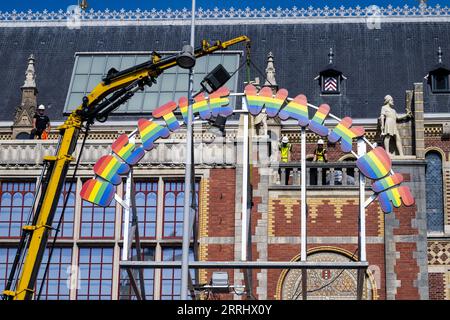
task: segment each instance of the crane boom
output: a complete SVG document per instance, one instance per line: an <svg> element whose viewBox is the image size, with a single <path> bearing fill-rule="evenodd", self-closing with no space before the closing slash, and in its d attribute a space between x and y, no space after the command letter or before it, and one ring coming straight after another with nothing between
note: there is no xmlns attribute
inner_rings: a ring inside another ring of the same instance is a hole
<svg viewBox="0 0 450 320"><path fill-rule="evenodd" d="M37 207L30 225L23 226L22 235L19 246L3 296L4 299L29 300L33 298L35 284L52 226L55 212L70 164L75 159L72 155L75 150L80 133L85 123L92 124L94 120L105 121L110 113L133 95L133 90L148 85L163 72L168 69L177 66L177 54L162 58L158 54L154 53L151 60L122 71L111 69L106 76L83 100L82 104L73 111L59 128L60 132L60 139L58 148L55 156L44 156L44 170L42 186ZM223 42L218 41L211 45L203 39L201 46L194 50L194 56L198 58L212 53L218 50L223 50L237 43L250 41L247 36L242 36ZM24 255L23 265L19 265Z"/></svg>

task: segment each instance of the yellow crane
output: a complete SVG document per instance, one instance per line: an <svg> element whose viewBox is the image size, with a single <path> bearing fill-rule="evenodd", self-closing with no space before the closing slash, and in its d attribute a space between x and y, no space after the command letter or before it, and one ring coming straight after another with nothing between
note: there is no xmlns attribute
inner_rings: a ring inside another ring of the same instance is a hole
<svg viewBox="0 0 450 320"><path fill-rule="evenodd" d="M75 159L72 155L76 147L78 138L85 124L89 125L93 123L95 119L101 122L106 121L109 114L133 96L134 92L155 81L158 76L167 69L180 65L180 54L171 55L163 58L154 52L150 61L135 66L121 71L111 69L101 82L88 95L83 98L82 104L71 113L66 121L59 127L60 137L58 148L55 156L45 156L42 177L42 187L36 209L32 217L32 224L24 226L19 246L3 295L3 299L29 300L33 298L35 284L53 222L55 212L70 164ZM240 36L224 42L218 41L210 45L206 40L202 40L202 45L194 50L193 55L197 58L210 54L218 50L223 50L237 43L250 41L247 36ZM23 264L21 257L24 257Z"/></svg>

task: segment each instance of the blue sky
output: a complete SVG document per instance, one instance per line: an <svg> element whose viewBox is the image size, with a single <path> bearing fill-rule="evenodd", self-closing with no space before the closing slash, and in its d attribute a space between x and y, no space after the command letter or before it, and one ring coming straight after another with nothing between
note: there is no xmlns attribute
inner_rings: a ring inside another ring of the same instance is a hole
<svg viewBox="0 0 450 320"><path fill-rule="evenodd" d="M396 6L402 6L405 4L412 6L419 4L419 0L348 0L344 1L332 0L296 0L292 1L284 0L229 0L225 1L221 0L197 0L197 7L208 8L227 8L231 7L238 8L259 8L263 7L270 8L275 8L279 6L285 8L296 6L300 8L309 6L320 7L327 5L331 7L338 7L342 5L347 7L359 5L364 7L370 5L386 6L389 4ZM90 8L101 10L106 8L113 9L118 9L122 8L129 9L134 9L138 8L145 9L165 9L170 8L175 9L190 8L191 0L99 0L87 0ZM0 0L0 11L10 11L14 10L21 11L26 11L30 9L34 11L66 9L70 5L77 4L77 0L24 0L20 1L16 0L10 1ZM450 0L428 0L428 4L433 6L437 4L443 5L450 5Z"/></svg>

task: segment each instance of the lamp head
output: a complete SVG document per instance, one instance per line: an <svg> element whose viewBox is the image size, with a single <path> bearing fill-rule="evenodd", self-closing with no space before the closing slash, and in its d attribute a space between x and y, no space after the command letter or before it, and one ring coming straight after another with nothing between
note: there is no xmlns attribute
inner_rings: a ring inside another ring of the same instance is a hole
<svg viewBox="0 0 450 320"><path fill-rule="evenodd" d="M194 53L193 47L189 45L185 45L180 53L177 57L176 59L177 63L180 67L185 69L189 69L195 66L196 60Z"/></svg>

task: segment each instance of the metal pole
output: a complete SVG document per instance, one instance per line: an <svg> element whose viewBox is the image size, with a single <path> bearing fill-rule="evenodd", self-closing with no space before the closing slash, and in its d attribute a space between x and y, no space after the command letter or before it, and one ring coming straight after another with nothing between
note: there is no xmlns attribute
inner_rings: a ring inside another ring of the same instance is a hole
<svg viewBox="0 0 450 320"><path fill-rule="evenodd" d="M180 297L183 301L188 299L189 263L189 258L190 236L189 227L190 223L190 215L191 185L192 173L193 133L193 129L192 125L193 115L192 102L193 80L193 69L191 68L189 72L188 99L188 113L186 138L186 165L185 169L184 200L183 225L182 257L181 288ZM192 0L191 27L190 45L194 48L195 36L195 0Z"/></svg>
<svg viewBox="0 0 450 320"><path fill-rule="evenodd" d="M348 261L343 262L317 261L308 261L304 262L298 261L247 261L193 261L189 263L191 268L210 269L334 269L351 269L368 268L368 262ZM182 266L181 261L123 261L119 263L121 268L147 268L164 269L181 268Z"/></svg>
<svg viewBox="0 0 450 320"><path fill-rule="evenodd" d="M307 260L307 230L306 225L307 221L306 212L307 207L306 200L306 169L307 171L306 162L306 130L303 126L301 129L301 261L304 262ZM307 299L307 270L302 268L302 299L305 300Z"/></svg>
<svg viewBox="0 0 450 320"><path fill-rule="evenodd" d="M124 242L122 253L122 258L123 262L128 260L129 252L129 238L130 218L131 196L132 171L131 168L127 176L125 194L125 202L126 206L123 207L124 213L124 230L123 228L124 236ZM135 139L133 136L131 139L130 137L130 143L133 143Z"/></svg>
<svg viewBox="0 0 450 320"><path fill-rule="evenodd" d="M248 180L249 146L249 136L248 113L242 113L243 121L243 138L242 161L242 166L243 170L242 177L242 192L241 225L241 261L246 261L247 260L248 224ZM247 103L245 97L242 100L242 106L243 110L247 110Z"/></svg>
<svg viewBox="0 0 450 320"><path fill-rule="evenodd" d="M365 178L363 174L359 171L359 217L358 229L359 262L366 262L366 233L365 210ZM362 299L364 283L364 277L365 269L359 269L357 276L357 301ZM357 144L357 151L359 157L363 156L366 152L366 144L363 139L358 139Z"/></svg>
<svg viewBox="0 0 450 320"><path fill-rule="evenodd" d="M366 237L365 206L365 179L364 175L360 172L359 177L359 247L360 245L359 252L359 261L366 261ZM363 156L366 152L366 146L365 142L360 138L357 143L358 156Z"/></svg>
<svg viewBox="0 0 450 320"><path fill-rule="evenodd" d="M301 261L306 261L307 257L307 248L306 241L307 237L306 232L306 169L307 171L306 164L306 129L302 126L301 133Z"/></svg>

